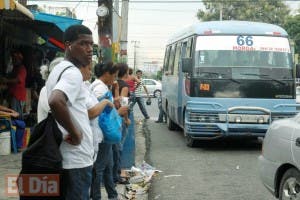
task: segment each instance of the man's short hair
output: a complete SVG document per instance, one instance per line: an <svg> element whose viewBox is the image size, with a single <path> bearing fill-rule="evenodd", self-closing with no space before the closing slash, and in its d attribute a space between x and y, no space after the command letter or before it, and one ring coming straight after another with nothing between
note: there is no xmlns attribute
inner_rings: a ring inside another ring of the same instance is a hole
<svg viewBox="0 0 300 200"><path fill-rule="evenodd" d="M81 34L85 34L92 35L92 34L91 30L87 27L83 25L73 25L69 27L65 30L64 37L64 42L72 42L78 39L78 36Z"/></svg>
<svg viewBox="0 0 300 200"><path fill-rule="evenodd" d="M141 73L143 73L142 70L138 70L137 69L136 74L140 72Z"/></svg>

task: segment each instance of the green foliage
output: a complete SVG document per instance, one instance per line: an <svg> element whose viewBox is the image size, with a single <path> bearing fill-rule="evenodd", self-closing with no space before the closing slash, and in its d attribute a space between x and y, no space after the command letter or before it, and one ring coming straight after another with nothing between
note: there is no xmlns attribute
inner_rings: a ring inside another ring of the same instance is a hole
<svg viewBox="0 0 300 200"><path fill-rule="evenodd" d="M201 21L205 21L220 20L220 9L222 9L222 20L239 20L254 21L270 23L279 25L283 25L285 21L286 16L288 16L290 11L288 7L284 4L282 0L253 0L249 1L225 0L211 0L204 2L206 9L202 10L198 10L197 16Z"/></svg>
<svg viewBox="0 0 300 200"><path fill-rule="evenodd" d="M158 71L157 70L157 75L156 80L162 80L162 70Z"/></svg>
<svg viewBox="0 0 300 200"><path fill-rule="evenodd" d="M290 37L295 43L295 53L300 53L300 14L293 16L288 16L283 26L288 33Z"/></svg>

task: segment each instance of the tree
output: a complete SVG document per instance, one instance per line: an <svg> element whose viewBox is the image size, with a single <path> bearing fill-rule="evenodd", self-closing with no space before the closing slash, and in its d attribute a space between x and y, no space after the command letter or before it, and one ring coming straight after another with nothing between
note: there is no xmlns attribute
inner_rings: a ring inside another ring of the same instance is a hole
<svg viewBox="0 0 300 200"><path fill-rule="evenodd" d="M290 37L295 43L295 53L300 54L300 14L293 16L288 16L283 26L288 33Z"/></svg>
<svg viewBox="0 0 300 200"><path fill-rule="evenodd" d="M287 5L284 4L282 0L207 0L203 2L206 9L198 10L197 17L202 21L206 21L219 20L222 14L222 20L237 20L256 21L270 23L279 25L283 25L285 20L286 16L288 16L290 11Z"/></svg>

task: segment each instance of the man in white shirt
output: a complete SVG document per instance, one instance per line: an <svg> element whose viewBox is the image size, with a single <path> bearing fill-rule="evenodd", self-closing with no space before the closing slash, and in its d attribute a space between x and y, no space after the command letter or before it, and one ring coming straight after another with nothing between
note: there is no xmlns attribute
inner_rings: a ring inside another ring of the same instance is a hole
<svg viewBox="0 0 300 200"><path fill-rule="evenodd" d="M88 114L86 100L88 93L84 88L83 79L80 68L87 66L91 63L92 59L93 42L92 33L88 28L82 25L72 25L64 32L65 54L65 60L59 63L52 71L47 81L46 86L48 96L48 100L51 111L59 126L63 134L64 140L60 147L63 159L63 166L64 170L63 179L63 191L64 199L68 200L78 199L89 200L89 190L91 182L94 149L92 148L93 144L93 134L91 130Z"/></svg>

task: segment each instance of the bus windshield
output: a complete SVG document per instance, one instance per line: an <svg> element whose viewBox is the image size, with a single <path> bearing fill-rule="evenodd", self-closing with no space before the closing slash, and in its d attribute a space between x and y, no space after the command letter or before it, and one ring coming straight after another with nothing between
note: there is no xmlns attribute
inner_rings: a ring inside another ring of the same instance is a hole
<svg viewBox="0 0 300 200"><path fill-rule="evenodd" d="M196 45L195 58L195 68L208 67L246 67L273 68L292 68L292 63L289 42L287 38L282 37L266 36L198 36Z"/></svg>

